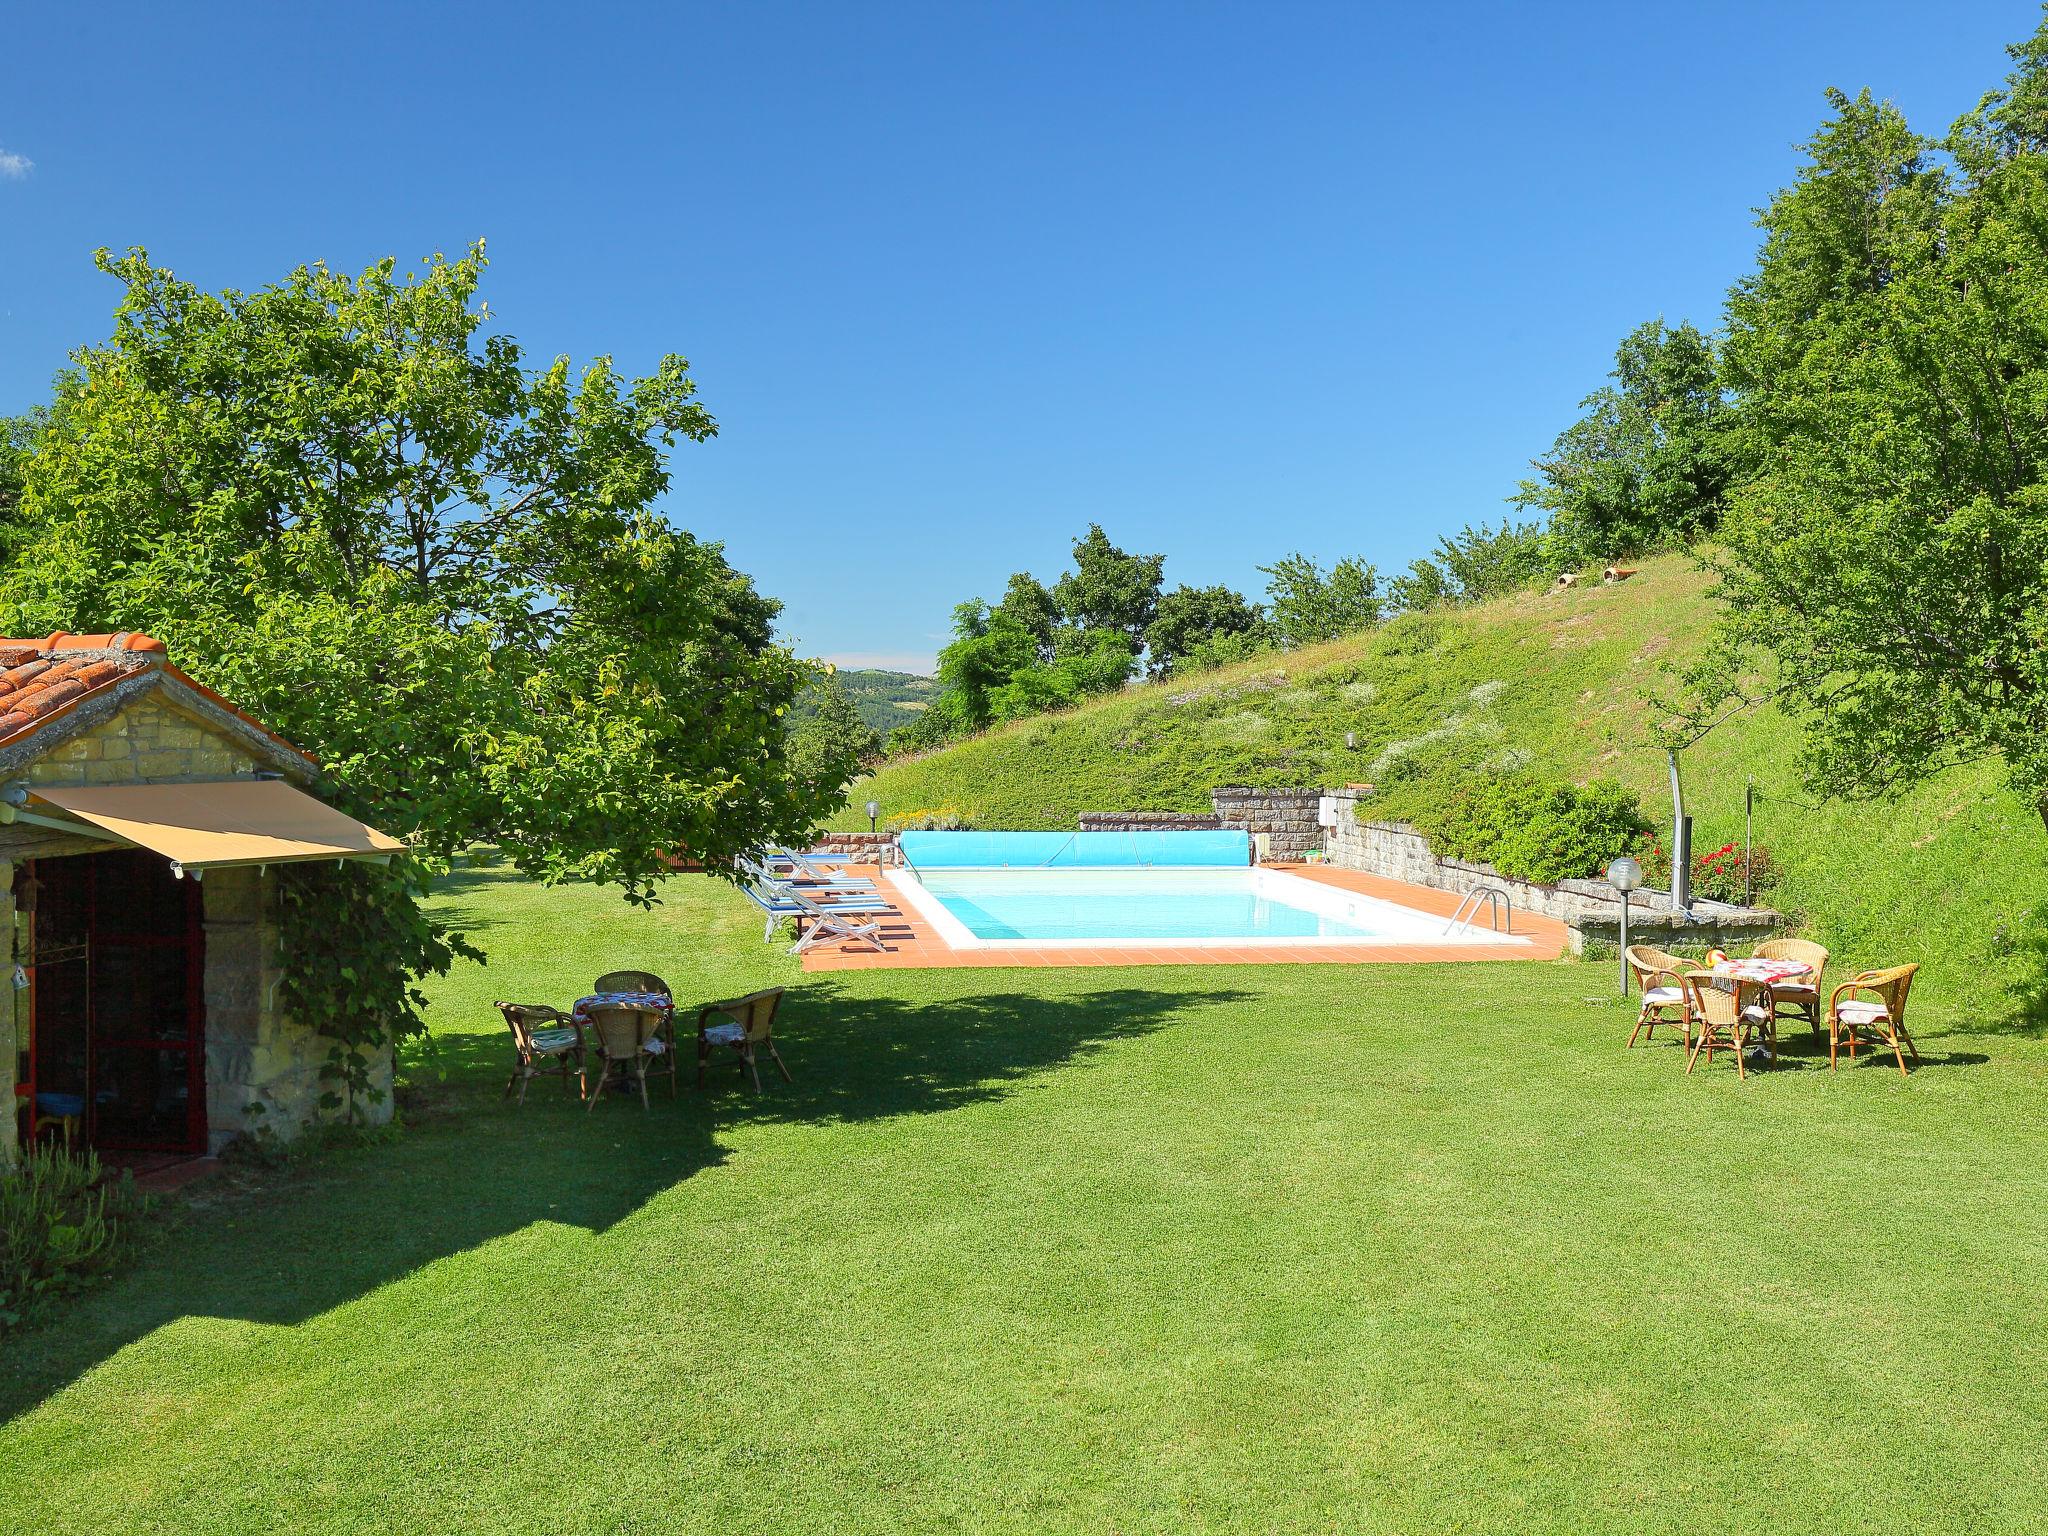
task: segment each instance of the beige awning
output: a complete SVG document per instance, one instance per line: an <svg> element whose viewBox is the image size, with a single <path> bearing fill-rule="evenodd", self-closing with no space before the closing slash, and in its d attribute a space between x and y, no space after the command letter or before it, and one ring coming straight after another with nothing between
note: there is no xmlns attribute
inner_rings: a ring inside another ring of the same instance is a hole
<svg viewBox="0 0 2048 1536"><path fill-rule="evenodd" d="M406 845L279 780L243 779L217 782L30 789L36 799L97 826L118 839L164 855L183 871L337 858L387 858Z"/></svg>

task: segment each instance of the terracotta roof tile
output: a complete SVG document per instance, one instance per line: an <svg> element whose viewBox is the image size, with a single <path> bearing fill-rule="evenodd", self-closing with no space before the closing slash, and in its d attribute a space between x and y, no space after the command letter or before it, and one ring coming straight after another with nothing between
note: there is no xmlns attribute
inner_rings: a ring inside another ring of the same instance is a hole
<svg viewBox="0 0 2048 1536"><path fill-rule="evenodd" d="M163 643L147 635L130 632L84 635L59 632L41 640L0 639L0 746L6 746L61 717L84 698L154 667L258 730L294 754L314 762L310 755L168 662Z"/></svg>
<svg viewBox="0 0 2048 1536"><path fill-rule="evenodd" d="M69 636L61 633L40 641L0 639L0 745L35 729L66 712L78 699L158 664L163 647L146 636L126 635Z"/></svg>

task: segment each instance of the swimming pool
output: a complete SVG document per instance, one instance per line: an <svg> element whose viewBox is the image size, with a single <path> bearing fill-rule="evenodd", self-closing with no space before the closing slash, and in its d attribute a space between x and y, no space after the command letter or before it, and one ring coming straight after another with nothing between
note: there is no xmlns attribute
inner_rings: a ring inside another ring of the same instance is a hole
<svg viewBox="0 0 2048 1536"><path fill-rule="evenodd" d="M949 868L891 872L888 883L955 949L1145 946L1443 945L1521 943L1505 935L1472 928L1446 935L1444 919L1350 890L1266 868L1153 867L1149 868Z"/></svg>

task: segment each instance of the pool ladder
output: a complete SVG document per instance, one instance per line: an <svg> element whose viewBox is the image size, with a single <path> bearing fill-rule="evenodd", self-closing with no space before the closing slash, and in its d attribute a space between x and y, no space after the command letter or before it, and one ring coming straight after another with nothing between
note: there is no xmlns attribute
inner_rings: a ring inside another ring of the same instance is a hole
<svg viewBox="0 0 2048 1536"><path fill-rule="evenodd" d="M1492 885L1479 885L1467 890L1443 932L1448 935L1462 926L1469 929L1474 927L1477 914L1483 904L1488 910L1493 931L1512 932L1512 902L1509 893L1501 887Z"/></svg>

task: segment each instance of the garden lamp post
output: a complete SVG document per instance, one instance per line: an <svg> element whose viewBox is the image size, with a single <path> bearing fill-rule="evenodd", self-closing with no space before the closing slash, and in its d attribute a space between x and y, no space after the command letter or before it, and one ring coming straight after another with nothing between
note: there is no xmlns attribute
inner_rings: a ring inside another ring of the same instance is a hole
<svg viewBox="0 0 2048 1536"><path fill-rule="evenodd" d="M1627 958L1629 907L1630 894L1643 885L1643 871L1635 859L1625 855L1614 860L1605 871L1606 878L1621 896L1620 943L1621 954L1620 973L1620 993L1623 998L1628 997L1630 972Z"/></svg>
<svg viewBox="0 0 2048 1536"><path fill-rule="evenodd" d="M880 807L878 801L871 799L865 803L865 812L870 822L870 831L872 836L876 832L878 816Z"/></svg>

